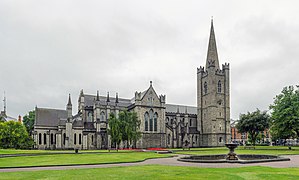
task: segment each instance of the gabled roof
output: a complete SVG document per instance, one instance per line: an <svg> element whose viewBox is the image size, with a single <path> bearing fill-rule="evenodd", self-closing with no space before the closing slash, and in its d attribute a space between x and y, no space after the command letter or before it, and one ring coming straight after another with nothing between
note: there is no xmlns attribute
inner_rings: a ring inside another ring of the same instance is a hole
<svg viewBox="0 0 299 180"><path fill-rule="evenodd" d="M187 109L187 113L190 114L197 114L197 107L191 106L178 105L172 104L166 104L166 114L167 112L172 113L177 113L178 109L179 111L179 113L183 113L183 115L186 111L186 107Z"/></svg>
<svg viewBox="0 0 299 180"><path fill-rule="evenodd" d="M66 120L67 118L67 111L65 110L56 109L40 108L36 108L36 114L35 125L38 126L47 126L54 127L60 125L61 125L60 120Z"/></svg>
<svg viewBox="0 0 299 180"><path fill-rule="evenodd" d="M97 96L95 95L90 95L84 94L85 107L86 106L94 106L94 105L96 101ZM120 107L127 107L132 104L130 99L118 98L118 103L116 104ZM103 96L99 96L100 101L100 105L107 105L107 97ZM112 97L109 97L110 103L109 101L109 105L114 106L115 106L116 98Z"/></svg>

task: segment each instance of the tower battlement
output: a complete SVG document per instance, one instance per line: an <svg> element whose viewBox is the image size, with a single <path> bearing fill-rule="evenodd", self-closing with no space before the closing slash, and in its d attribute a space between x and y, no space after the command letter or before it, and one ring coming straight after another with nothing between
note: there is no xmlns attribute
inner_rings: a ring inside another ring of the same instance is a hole
<svg viewBox="0 0 299 180"><path fill-rule="evenodd" d="M224 63L226 64L222 64L222 69L225 70L229 70L230 68L229 67L229 63Z"/></svg>

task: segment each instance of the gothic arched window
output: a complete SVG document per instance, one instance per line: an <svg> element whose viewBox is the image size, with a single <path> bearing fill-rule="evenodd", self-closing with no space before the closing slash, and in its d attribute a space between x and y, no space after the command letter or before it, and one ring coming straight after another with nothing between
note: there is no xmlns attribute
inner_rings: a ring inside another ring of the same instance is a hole
<svg viewBox="0 0 299 180"><path fill-rule="evenodd" d="M105 121L106 117L105 119L105 112L103 110L100 114L100 121Z"/></svg>
<svg viewBox="0 0 299 180"><path fill-rule="evenodd" d="M153 131L153 119L154 113L152 109L149 111L149 118L150 116L149 121L149 131Z"/></svg>
<svg viewBox="0 0 299 180"><path fill-rule="evenodd" d="M46 145L47 144L46 139L47 141L46 133L44 133L44 144Z"/></svg>
<svg viewBox="0 0 299 180"><path fill-rule="evenodd" d="M218 89L217 87L218 93L221 93L222 89L221 91L221 85L222 87L221 82L219 79L218 84Z"/></svg>
<svg viewBox="0 0 299 180"><path fill-rule="evenodd" d="M149 117L149 115L147 111L144 116L145 122L145 131L148 131Z"/></svg>
<svg viewBox="0 0 299 180"><path fill-rule="evenodd" d="M154 115L154 131L157 131L157 122L158 114L156 112Z"/></svg>
<svg viewBox="0 0 299 180"><path fill-rule="evenodd" d="M88 122L92 122L92 112L88 112L87 122L88 120Z"/></svg>
<svg viewBox="0 0 299 180"><path fill-rule="evenodd" d="M54 144L54 137L52 133L51 132L50 139L51 144Z"/></svg>
<svg viewBox="0 0 299 180"><path fill-rule="evenodd" d="M63 143L65 146L66 142L66 134L64 132L63 137Z"/></svg>
<svg viewBox="0 0 299 180"><path fill-rule="evenodd" d="M76 146L76 132L74 135L74 143Z"/></svg>
<svg viewBox="0 0 299 180"><path fill-rule="evenodd" d="M204 93L207 94L207 82L204 82Z"/></svg>
<svg viewBox="0 0 299 180"><path fill-rule="evenodd" d="M79 142L80 146L82 142L81 138L82 140L81 134L79 134Z"/></svg>
<svg viewBox="0 0 299 180"><path fill-rule="evenodd" d="M42 136L40 132L39 134L39 145L43 144L42 143Z"/></svg>

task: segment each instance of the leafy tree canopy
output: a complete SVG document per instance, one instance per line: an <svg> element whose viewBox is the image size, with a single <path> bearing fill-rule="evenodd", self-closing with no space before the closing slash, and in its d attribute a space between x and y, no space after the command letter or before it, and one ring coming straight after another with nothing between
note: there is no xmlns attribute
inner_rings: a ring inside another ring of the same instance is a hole
<svg viewBox="0 0 299 180"><path fill-rule="evenodd" d="M0 148L9 148L22 149L31 148L33 145L33 139L31 138L26 130L25 126L23 125L19 122L11 121L7 121L9 122L0 122Z"/></svg>
<svg viewBox="0 0 299 180"><path fill-rule="evenodd" d="M289 86L283 88L282 92L275 97L274 100L273 104L270 105L270 109L272 110L272 121L271 134L275 139L279 139L297 138L299 135L299 93L298 86L296 90L293 86Z"/></svg>
<svg viewBox="0 0 299 180"><path fill-rule="evenodd" d="M108 121L109 125L109 129L108 131L111 137L111 139L112 143L118 146L120 146L119 145L121 141L126 142L128 148L131 145L135 146L137 141L141 138L141 133L139 129L140 127L140 120L138 120L138 117L136 112L120 111L117 119L114 114L110 114L109 120Z"/></svg>
<svg viewBox="0 0 299 180"><path fill-rule="evenodd" d="M111 143L114 144L115 144L117 150L122 138L121 123L119 119L115 117L115 115L111 113L108 120L109 124L108 134L109 133L111 137Z"/></svg>
<svg viewBox="0 0 299 180"><path fill-rule="evenodd" d="M32 135L33 130L35 121L35 112L33 109L32 111L28 111L30 112L24 116L23 119L23 123L26 128L28 133L30 134L28 135Z"/></svg>
<svg viewBox="0 0 299 180"><path fill-rule="evenodd" d="M253 112L249 112L246 114L242 114L240 115L240 119L237 124L236 127L240 133L248 133L249 137L252 141L253 145L255 145L257 138L260 132L262 132L270 127L270 117L266 112L266 111L261 112L258 108L257 110Z"/></svg>

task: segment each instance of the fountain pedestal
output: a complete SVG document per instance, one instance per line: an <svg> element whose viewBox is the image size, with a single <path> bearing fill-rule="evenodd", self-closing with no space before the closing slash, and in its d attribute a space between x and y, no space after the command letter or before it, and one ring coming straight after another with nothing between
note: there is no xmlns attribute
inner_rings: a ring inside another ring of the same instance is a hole
<svg viewBox="0 0 299 180"><path fill-rule="evenodd" d="M234 149L238 147L238 144L232 143L229 143L225 144L227 148L229 148L230 151L229 152L226 157L226 160L238 160L238 158L235 152L234 153Z"/></svg>

